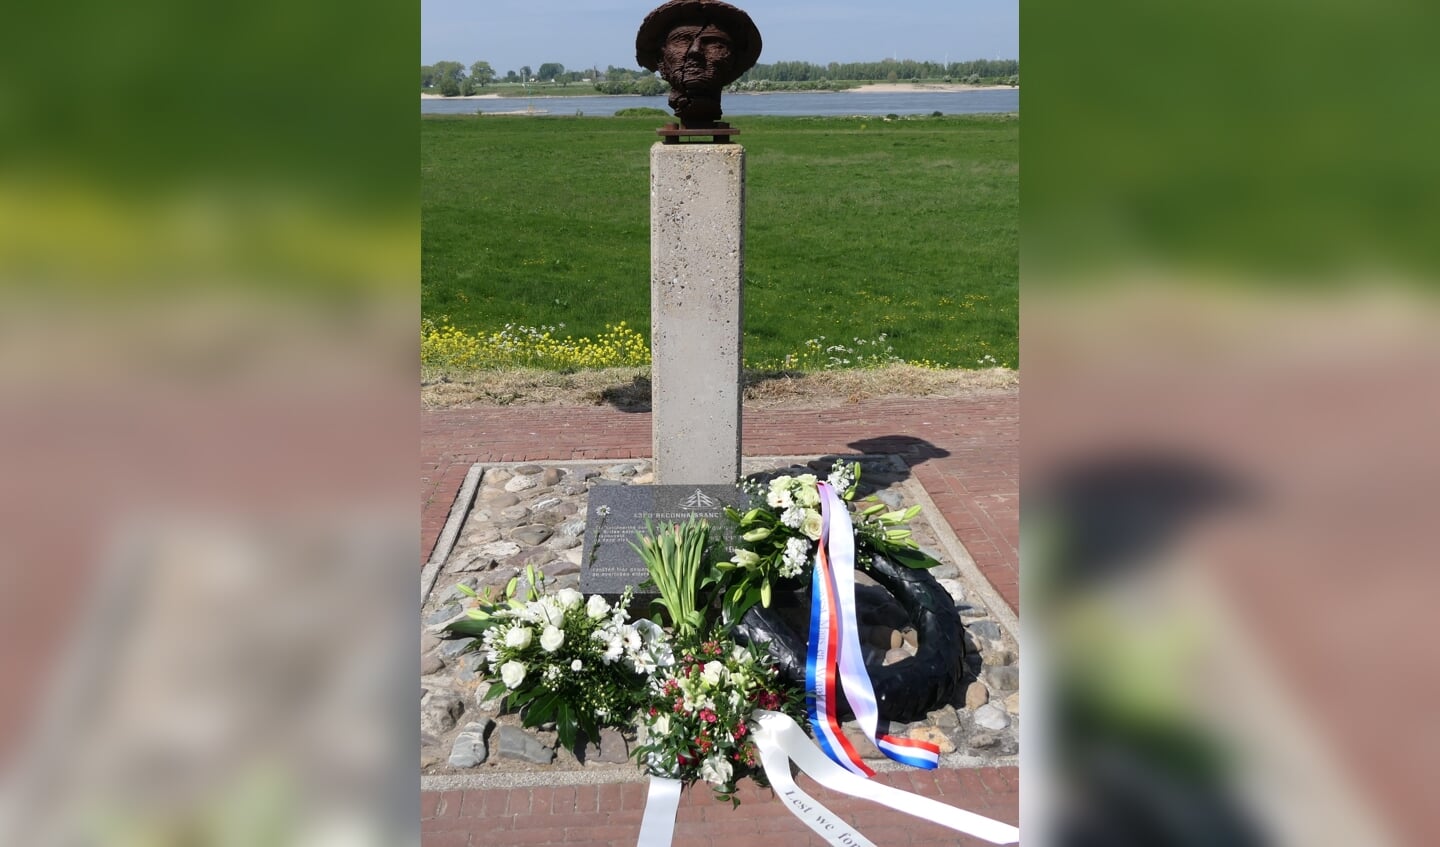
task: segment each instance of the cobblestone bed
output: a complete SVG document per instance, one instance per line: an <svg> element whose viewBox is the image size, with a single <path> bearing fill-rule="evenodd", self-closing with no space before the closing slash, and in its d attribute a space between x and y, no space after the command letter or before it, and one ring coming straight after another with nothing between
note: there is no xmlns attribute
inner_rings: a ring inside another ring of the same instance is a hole
<svg viewBox="0 0 1440 847"><path fill-rule="evenodd" d="M517 715L498 713L495 700L484 704L478 698L488 687L472 639L444 638L444 625L463 615L470 601L456 585L497 594L530 563L544 571L549 590L578 586L588 491L600 485L642 485L654 482L649 462L638 461L485 465L471 507L422 607L421 660L421 766L423 775L612 771L618 780L639 772L627 757L635 735L608 729L596 743L577 750L560 749L554 731L521 728ZM954 701L932 711L924 721L891 725L889 732L939 744L944 768L1013 763L1019 747L1018 646L1013 636L987 608L981 594L955 563L948 560L925 512L911 524L918 543L943 563L931 571L955 601L966 633L963 678ZM915 653L916 639L903 608L862 574L857 575L862 647L869 667L902 662ZM874 494L896 509L914 502L917 484L895 457L865 457L860 496ZM746 474L761 476L800 470L782 463L753 460L746 462ZM846 732L862 755L874 763L883 758L853 724L846 724ZM827 473L834 456L810 461L804 471Z"/></svg>

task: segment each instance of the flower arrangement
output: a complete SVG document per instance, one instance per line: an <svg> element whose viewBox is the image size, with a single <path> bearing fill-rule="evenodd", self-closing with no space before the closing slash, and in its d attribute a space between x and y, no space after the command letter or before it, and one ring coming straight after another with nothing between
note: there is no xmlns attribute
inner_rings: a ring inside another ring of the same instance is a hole
<svg viewBox="0 0 1440 847"><path fill-rule="evenodd" d="M648 690L649 698L640 717L645 741L634 750L638 761L649 773L692 783L700 779L711 785L717 796L738 805L734 792L737 781L747 775L766 785L751 738L753 728L751 714L756 708L785 712L804 726L804 699L799 691L782 683L762 646L741 647L724 638L714 638L686 647L678 661L652 676Z"/></svg>
<svg viewBox="0 0 1440 847"><path fill-rule="evenodd" d="M764 503L745 512L726 507L725 516L737 525L741 543L733 549L733 558L716 566L724 573L726 619L734 621L757 601L769 608L775 581L794 578L807 574L823 527L818 476L807 474L777 476L766 485L755 483L741 484L752 497ZM887 505L869 497L871 504L856 514L853 521L859 545L871 552L885 554L911 567L930 567L938 562L918 550L906 524L920 513L919 505L903 510L887 510ZM847 502L853 501L862 471L860 464L837 459L825 481Z"/></svg>
<svg viewBox="0 0 1440 847"><path fill-rule="evenodd" d="M481 699L504 695L504 707L520 710L524 726L537 726L553 720L562 744L573 748L579 732L598 740L600 726L631 727L632 715L645 698L650 675L674 663L670 640L661 627L649 620L628 621L629 592L613 607L599 594L588 598L569 588L548 595L532 588L528 602L511 598L504 604L477 611L489 622L480 639L489 678L496 679Z"/></svg>
<svg viewBox="0 0 1440 847"><path fill-rule="evenodd" d="M658 534L647 521L648 534L639 534L632 546L645 562L651 583L661 595L654 602L668 612L678 640L688 640L697 637L705 623L705 610L709 604L705 589L718 579L707 562L709 539L709 523L691 518L687 523L665 527Z"/></svg>

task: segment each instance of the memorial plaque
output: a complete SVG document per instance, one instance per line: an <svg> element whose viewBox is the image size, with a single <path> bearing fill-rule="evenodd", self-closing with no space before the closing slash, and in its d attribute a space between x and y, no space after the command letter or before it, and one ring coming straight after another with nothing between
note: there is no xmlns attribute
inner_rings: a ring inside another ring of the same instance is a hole
<svg viewBox="0 0 1440 847"><path fill-rule="evenodd" d="M662 525L682 523L694 518L710 522L712 542L727 550L734 544L733 525L724 517L723 506L742 508L748 503L747 495L732 485L626 485L595 487L589 492L581 571L581 591L587 594L620 595L627 586L636 586L636 596L654 596L654 592L640 589L649 576L644 562L631 545L640 533L647 532L647 519L658 531Z"/></svg>

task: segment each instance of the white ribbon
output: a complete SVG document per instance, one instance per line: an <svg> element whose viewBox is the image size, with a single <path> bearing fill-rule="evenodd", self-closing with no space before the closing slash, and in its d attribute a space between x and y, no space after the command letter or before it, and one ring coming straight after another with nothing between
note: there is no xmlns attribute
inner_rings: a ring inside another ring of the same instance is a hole
<svg viewBox="0 0 1440 847"><path fill-rule="evenodd" d="M660 777L651 777L637 847L668 847L672 844L674 828L681 794L682 781Z"/></svg>
<svg viewBox="0 0 1440 847"><path fill-rule="evenodd" d="M794 721L782 713L758 710L753 714L760 726L753 732L753 740L761 754L761 762L772 784L778 787L786 782L793 787L786 759L791 760L822 786L841 793L874 801L896 810L995 844L1013 844L1019 842L1019 830L1011 825L869 780L851 773L832 761L811 741ZM812 804L816 813L842 826L843 822L802 793L798 796L807 805ZM787 806L813 829L828 838L831 834L819 830L787 797ZM864 845L870 841L832 841L836 845Z"/></svg>

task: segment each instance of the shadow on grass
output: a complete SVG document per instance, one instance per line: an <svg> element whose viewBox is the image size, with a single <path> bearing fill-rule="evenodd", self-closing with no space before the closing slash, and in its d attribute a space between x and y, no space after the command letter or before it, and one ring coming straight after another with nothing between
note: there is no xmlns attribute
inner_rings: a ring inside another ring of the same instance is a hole
<svg viewBox="0 0 1440 847"><path fill-rule="evenodd" d="M601 403L608 404L622 412L644 413L652 411L652 382L649 376L637 375L630 382L605 388L600 395ZM768 382L781 381L804 378L804 372L780 370L746 370L743 376L743 391L748 392L761 387Z"/></svg>

